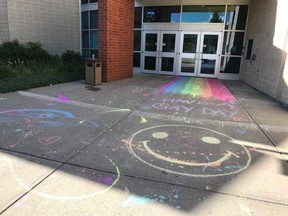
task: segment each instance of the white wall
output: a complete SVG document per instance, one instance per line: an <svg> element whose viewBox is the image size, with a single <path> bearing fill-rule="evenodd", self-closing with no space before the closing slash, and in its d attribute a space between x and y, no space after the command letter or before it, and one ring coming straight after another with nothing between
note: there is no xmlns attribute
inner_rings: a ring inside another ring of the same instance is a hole
<svg viewBox="0 0 288 216"><path fill-rule="evenodd" d="M249 39L253 39L254 41L252 53L256 55L256 61L244 60L242 64L241 79L248 84L282 102L288 104L288 79L287 51L288 19L287 6L288 0L251 0L250 13L248 22L248 26L246 38L246 48Z"/></svg>
<svg viewBox="0 0 288 216"><path fill-rule="evenodd" d="M21 42L27 42L31 41L36 42L40 42L47 51L53 54L61 54L67 50L80 51L80 26L79 1L77 0L8 0L8 16L10 35L10 40L17 39Z"/></svg>

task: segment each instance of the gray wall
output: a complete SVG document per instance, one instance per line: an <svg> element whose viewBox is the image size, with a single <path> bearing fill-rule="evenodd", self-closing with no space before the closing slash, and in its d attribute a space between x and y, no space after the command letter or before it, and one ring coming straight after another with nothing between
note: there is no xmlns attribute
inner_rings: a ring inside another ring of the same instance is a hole
<svg viewBox="0 0 288 216"><path fill-rule="evenodd" d="M0 0L0 44L4 42L8 42L10 38L9 35L8 17L7 8L7 0Z"/></svg>
<svg viewBox="0 0 288 216"><path fill-rule="evenodd" d="M31 41L36 42L40 42L47 51L53 54L61 54L67 50L71 50L80 52L80 33L79 0L8 0L8 15L10 35L10 40L17 39L21 42L27 42Z"/></svg>
<svg viewBox="0 0 288 216"><path fill-rule="evenodd" d="M252 54L256 55L256 61L243 60L242 66L241 79L248 84L282 102L288 104L288 75L283 71L288 70L288 66L286 63L286 70L285 65L287 57L287 44L288 26L287 28L288 13L284 11L286 10L287 0L251 0L246 41L245 47L247 47L249 38L254 40Z"/></svg>

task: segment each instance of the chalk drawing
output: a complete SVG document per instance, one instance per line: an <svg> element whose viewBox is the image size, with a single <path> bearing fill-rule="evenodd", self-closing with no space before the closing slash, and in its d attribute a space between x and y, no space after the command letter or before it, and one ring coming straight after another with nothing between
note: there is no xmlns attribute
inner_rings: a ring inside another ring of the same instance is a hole
<svg viewBox="0 0 288 216"><path fill-rule="evenodd" d="M141 119L140 123L143 124L144 124L148 122L146 118L142 116Z"/></svg>
<svg viewBox="0 0 288 216"><path fill-rule="evenodd" d="M235 98L231 93L220 80L214 79L208 79L198 78L190 77L192 78L184 77L176 77L176 78L172 80L162 87L161 87L157 93L172 93L182 95L188 95L194 97L211 98L222 101L235 101Z"/></svg>
<svg viewBox="0 0 288 216"><path fill-rule="evenodd" d="M34 142L26 141L28 137L37 136L38 143L44 146L48 146L54 144L59 143L63 140L57 129L63 127L85 127L98 128L100 127L97 123L90 120L78 118L71 113L66 111L49 109L12 109L8 110L0 111L0 126L3 126L4 129L0 133L3 139L1 145L5 145L6 148L14 148L17 146L26 144L28 145L35 144Z"/></svg>
<svg viewBox="0 0 288 216"><path fill-rule="evenodd" d="M228 136L217 131L201 127L182 125L164 125L146 128L138 131L132 135L126 143L127 146L130 153L145 164L168 173L194 177L211 177L224 176L238 173L246 169L251 164L251 156L249 150L239 142ZM186 150L181 152L181 148ZM237 145L231 145L232 142Z"/></svg>
<svg viewBox="0 0 288 216"><path fill-rule="evenodd" d="M65 102L69 101L69 98L68 97L63 95L59 95L58 98L60 101Z"/></svg>
<svg viewBox="0 0 288 216"><path fill-rule="evenodd" d="M41 138L37 141L40 141L38 142L44 145L50 145L57 142L62 138L58 136L52 136L54 137L45 138Z"/></svg>
<svg viewBox="0 0 288 216"><path fill-rule="evenodd" d="M85 194L81 194L82 192L80 188L78 196L74 194L70 196L68 195L69 191L65 191L64 190L65 194L59 195L55 195L56 193L60 194L59 191L54 191L50 193L41 191L35 187L32 191L31 185L25 182L25 178L20 176L19 175L17 171L14 167L12 162L11 159L7 158L7 160L10 170L12 174L15 178L20 186L24 188L25 190L35 194L41 197L52 200L65 201L75 201L79 200L86 199L104 194L116 185L120 178L120 171L117 165L108 156L104 155L98 153L98 157L102 157L104 162L105 161L114 167L114 173L116 174L109 174L109 176L104 176L104 174L100 174L93 170L89 169L89 171L85 168L80 170L81 174L81 176L90 175L94 175L95 177L96 182L94 182L103 185L104 183L107 187L103 189L103 186L99 191L99 187L96 186L93 191L89 191L91 192ZM61 191L61 188L58 189Z"/></svg>
<svg viewBox="0 0 288 216"><path fill-rule="evenodd" d="M158 202L162 204L172 206L178 209L181 209L181 206L176 203L179 203L180 195L178 195L178 190L175 189L171 191L173 192L165 193L160 193L148 194L141 196L130 194L130 190L128 196L128 198L123 202L122 203L122 207L134 207L138 205L143 205L151 203ZM126 192L126 187L125 190Z"/></svg>

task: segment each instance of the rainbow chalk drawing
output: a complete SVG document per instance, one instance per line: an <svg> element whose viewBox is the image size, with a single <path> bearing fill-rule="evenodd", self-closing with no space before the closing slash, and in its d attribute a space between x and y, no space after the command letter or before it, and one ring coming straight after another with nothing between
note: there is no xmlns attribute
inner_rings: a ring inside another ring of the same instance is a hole
<svg viewBox="0 0 288 216"><path fill-rule="evenodd" d="M220 80L214 79L199 78L191 77L178 77L176 78L175 78L159 89L158 93L171 93L188 96L195 97L200 97L210 99L214 99L222 101L233 101L237 100L235 98L227 88Z"/></svg>

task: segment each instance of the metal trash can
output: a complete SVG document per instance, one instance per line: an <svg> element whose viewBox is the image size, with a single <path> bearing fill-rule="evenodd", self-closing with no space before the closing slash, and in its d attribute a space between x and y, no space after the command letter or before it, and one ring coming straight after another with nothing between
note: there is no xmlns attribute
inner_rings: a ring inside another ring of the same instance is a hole
<svg viewBox="0 0 288 216"><path fill-rule="evenodd" d="M85 64L85 83L91 85L98 85L102 83L102 66L98 59L86 59L84 60Z"/></svg>

